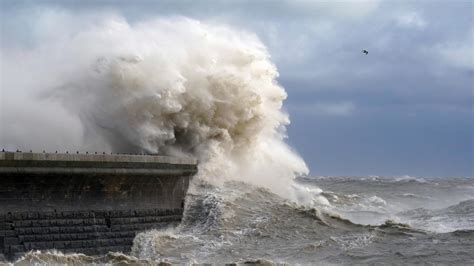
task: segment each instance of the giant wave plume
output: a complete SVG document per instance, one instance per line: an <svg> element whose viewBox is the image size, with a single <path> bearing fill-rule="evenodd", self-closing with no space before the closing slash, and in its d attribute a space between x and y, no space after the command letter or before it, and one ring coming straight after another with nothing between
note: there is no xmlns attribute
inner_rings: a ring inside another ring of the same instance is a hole
<svg viewBox="0 0 474 266"><path fill-rule="evenodd" d="M5 84L6 90L1 122L9 128L2 133L1 145L15 149L41 149L68 148L82 150L127 153L147 153L191 157L199 160L199 179L214 183L222 183L226 180L235 179L269 188L279 195L296 199L296 195L288 192L296 175L308 173L305 163L285 142L285 128L289 123L288 114L281 109L287 94L277 81L278 73L265 47L256 35L227 26L201 22L183 17L162 18L144 22L130 23L120 16L110 15L84 22L85 25L68 27L69 19L55 15L46 18L46 25L62 25L54 35L44 29L40 30L36 47L1 52L8 66Z"/></svg>

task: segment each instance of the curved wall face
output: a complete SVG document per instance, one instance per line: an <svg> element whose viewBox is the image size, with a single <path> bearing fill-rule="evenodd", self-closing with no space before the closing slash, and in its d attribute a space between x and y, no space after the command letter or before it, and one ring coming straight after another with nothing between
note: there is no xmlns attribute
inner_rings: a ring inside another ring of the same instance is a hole
<svg viewBox="0 0 474 266"><path fill-rule="evenodd" d="M130 175L124 174L117 175L111 174L56 174L12 173L8 174L0 173L0 213L23 211L40 211L87 210L91 209L106 210L118 210L138 208L146 208L169 209L181 208L188 185L189 177L185 176Z"/></svg>
<svg viewBox="0 0 474 266"><path fill-rule="evenodd" d="M182 217L185 196L190 179L197 171L196 161L159 156L119 155L87 155L20 153L1 152L0 157L0 253L11 258L29 250L42 249L54 249L92 254L98 254L110 251L127 251L131 247L135 233L148 229L169 226L180 221Z"/></svg>

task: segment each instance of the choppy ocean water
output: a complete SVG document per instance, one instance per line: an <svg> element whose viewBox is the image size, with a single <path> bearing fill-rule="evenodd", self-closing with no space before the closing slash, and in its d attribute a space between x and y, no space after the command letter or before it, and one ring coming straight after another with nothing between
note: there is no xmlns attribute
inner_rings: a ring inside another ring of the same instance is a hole
<svg viewBox="0 0 474 266"><path fill-rule="evenodd" d="M54 251L33 251L19 259L16 264L44 263L91 264L157 264L165 262L175 264L209 263L220 264L230 263L285 264L312 265L317 264L410 264L414 263L435 264L474 264L474 178L442 178L384 177L366 177L331 177L299 178L296 185L305 195L307 202L303 205L288 201L267 190L237 182L229 182L221 188L199 183L188 196L183 221L178 227L141 233L136 238L131 254L111 253L104 256L92 257L79 254L64 254Z"/></svg>

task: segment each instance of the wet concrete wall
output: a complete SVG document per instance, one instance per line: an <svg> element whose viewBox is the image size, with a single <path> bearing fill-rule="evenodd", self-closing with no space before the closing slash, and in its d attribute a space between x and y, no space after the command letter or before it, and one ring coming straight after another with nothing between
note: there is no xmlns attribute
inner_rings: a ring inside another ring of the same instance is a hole
<svg viewBox="0 0 474 266"><path fill-rule="evenodd" d="M131 247L135 233L148 229L169 226L181 220L184 204L184 199L190 179L197 171L197 164L196 160L147 155L61 154L37 153L0 152L0 253L11 258L30 250L56 249L69 252L82 252L88 254L99 254L109 251L128 251Z"/></svg>

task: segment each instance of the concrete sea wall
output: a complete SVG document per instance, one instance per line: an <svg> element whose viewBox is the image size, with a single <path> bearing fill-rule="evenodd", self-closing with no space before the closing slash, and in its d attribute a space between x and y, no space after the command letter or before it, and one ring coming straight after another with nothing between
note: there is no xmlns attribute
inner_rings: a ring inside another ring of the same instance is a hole
<svg viewBox="0 0 474 266"><path fill-rule="evenodd" d="M11 259L30 250L40 250L55 249L67 252L79 252L87 254L100 254L110 251L129 251L136 233L149 229L169 226L178 223L182 218L185 196L190 179L197 171L197 162L193 160L150 155L65 154L6 152L0 152L0 253Z"/></svg>

